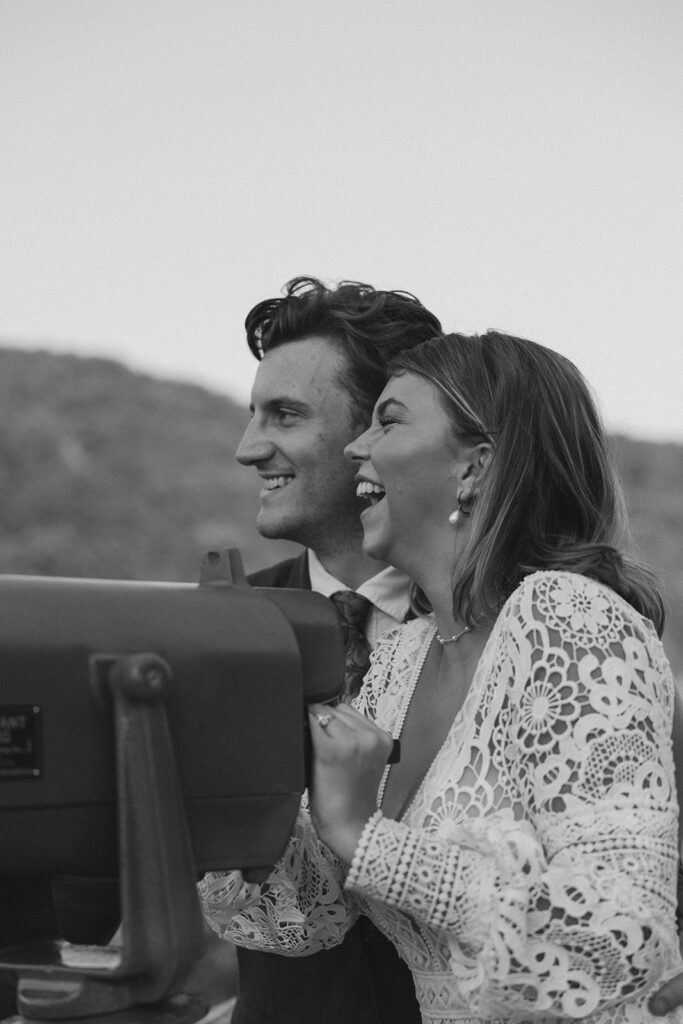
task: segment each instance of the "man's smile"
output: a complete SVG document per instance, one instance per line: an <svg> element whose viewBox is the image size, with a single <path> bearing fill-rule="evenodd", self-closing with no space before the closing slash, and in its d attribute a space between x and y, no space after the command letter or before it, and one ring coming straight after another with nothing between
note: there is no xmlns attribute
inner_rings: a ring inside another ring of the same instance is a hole
<svg viewBox="0 0 683 1024"><path fill-rule="evenodd" d="M260 494L260 498L262 499L285 488L296 476L291 473L279 473L281 474L261 475L262 483L262 488Z"/></svg>

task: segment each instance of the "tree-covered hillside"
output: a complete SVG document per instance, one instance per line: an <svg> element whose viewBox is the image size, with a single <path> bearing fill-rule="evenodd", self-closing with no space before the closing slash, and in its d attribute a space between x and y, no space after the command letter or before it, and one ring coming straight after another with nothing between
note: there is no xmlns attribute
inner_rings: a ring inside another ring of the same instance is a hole
<svg viewBox="0 0 683 1024"><path fill-rule="evenodd" d="M168 580L196 580L201 553L213 547L240 547L248 571L294 552L295 546L261 539L253 526L259 487L255 474L235 464L234 455L248 412L227 398L192 385L163 381L132 372L113 361L0 348L0 572ZM665 644L679 677L683 670L683 446L653 444L615 437L614 448L624 485L636 541L643 556L658 569L666 591L668 618Z"/></svg>

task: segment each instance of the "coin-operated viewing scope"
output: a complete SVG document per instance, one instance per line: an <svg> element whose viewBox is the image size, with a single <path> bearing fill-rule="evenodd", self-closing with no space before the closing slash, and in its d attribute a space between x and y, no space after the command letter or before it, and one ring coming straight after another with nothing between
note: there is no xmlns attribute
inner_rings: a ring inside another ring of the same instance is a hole
<svg viewBox="0 0 683 1024"><path fill-rule="evenodd" d="M63 940L0 950L0 969L17 972L19 1009L24 1018L38 1020L106 1019L134 1005L136 1022L160 1013L159 1006L204 948L204 931L196 894L197 873L236 867L258 878L282 855L306 782L307 746L305 703L333 701L343 684L344 653L336 612L329 600L308 591L252 588L246 583L238 552L226 551L204 557L199 586L191 584L0 576L0 881L6 892L15 880L81 876L119 879L122 946L80 946ZM175 1003L168 1010L175 1022L198 1019L201 1008Z"/></svg>

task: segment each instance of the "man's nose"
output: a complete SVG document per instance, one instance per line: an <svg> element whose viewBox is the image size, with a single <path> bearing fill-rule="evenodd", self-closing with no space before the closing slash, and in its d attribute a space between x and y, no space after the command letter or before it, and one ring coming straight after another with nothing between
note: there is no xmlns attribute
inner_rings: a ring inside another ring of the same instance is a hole
<svg viewBox="0 0 683 1024"><path fill-rule="evenodd" d="M253 417L246 428L236 451L236 459L240 464L249 466L269 459L273 453L273 445L255 417Z"/></svg>

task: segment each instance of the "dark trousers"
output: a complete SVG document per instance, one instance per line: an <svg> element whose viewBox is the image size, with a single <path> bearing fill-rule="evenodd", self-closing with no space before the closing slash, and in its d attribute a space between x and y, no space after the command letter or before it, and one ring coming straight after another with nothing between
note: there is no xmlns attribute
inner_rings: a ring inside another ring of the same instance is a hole
<svg viewBox="0 0 683 1024"><path fill-rule="evenodd" d="M55 939L60 937L75 943L94 944L106 944L114 934L120 920L117 880L90 878L61 878L53 880L33 878L0 879L0 948L26 945ZM14 972L0 972L0 1020L16 1013L16 978Z"/></svg>
<svg viewBox="0 0 683 1024"><path fill-rule="evenodd" d="M289 957L238 948L240 992L232 1024L421 1024L411 973L391 943L363 916L339 946L307 956Z"/></svg>

